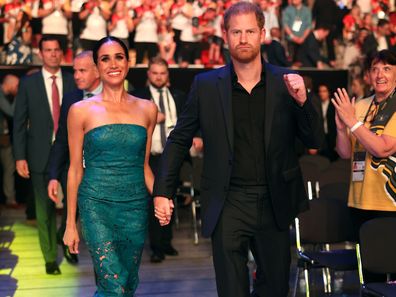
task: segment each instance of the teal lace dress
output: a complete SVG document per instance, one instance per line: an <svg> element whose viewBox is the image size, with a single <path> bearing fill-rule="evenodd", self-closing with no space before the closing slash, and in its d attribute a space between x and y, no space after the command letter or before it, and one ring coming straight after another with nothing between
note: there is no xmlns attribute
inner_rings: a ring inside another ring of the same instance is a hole
<svg viewBox="0 0 396 297"><path fill-rule="evenodd" d="M144 162L147 136L146 129L142 126L131 124L110 124L97 127L87 132L84 138L84 154L85 166L84 175L78 191L78 204L80 213L82 233L90 252L95 270L97 290L94 296L133 296L138 283L138 270L146 234L147 222L148 193L146 189L144 177Z"/></svg>

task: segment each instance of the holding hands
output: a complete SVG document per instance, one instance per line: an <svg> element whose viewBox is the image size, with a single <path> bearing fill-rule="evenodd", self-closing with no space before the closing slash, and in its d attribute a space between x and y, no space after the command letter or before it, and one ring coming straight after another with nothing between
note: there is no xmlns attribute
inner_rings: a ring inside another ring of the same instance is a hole
<svg viewBox="0 0 396 297"><path fill-rule="evenodd" d="M343 89L338 88L334 95L335 96L331 100L336 110L336 124L338 130L345 130L346 127L352 128L357 122L355 115L355 100L354 96L351 101L344 87Z"/></svg>
<svg viewBox="0 0 396 297"><path fill-rule="evenodd" d="M165 197L158 196L154 198L154 208L155 216L159 221L161 226L164 226L169 224L172 216L174 205L172 200Z"/></svg>
<svg viewBox="0 0 396 297"><path fill-rule="evenodd" d="M307 98L307 95L305 85L303 79L300 75L292 73L288 74L284 74L283 78L289 93L294 99L298 105L302 106L305 102Z"/></svg>

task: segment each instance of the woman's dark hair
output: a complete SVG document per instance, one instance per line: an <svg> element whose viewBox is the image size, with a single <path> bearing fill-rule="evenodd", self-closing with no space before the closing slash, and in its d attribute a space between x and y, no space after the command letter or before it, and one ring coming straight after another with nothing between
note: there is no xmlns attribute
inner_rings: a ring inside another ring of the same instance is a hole
<svg viewBox="0 0 396 297"><path fill-rule="evenodd" d="M22 13L22 17L20 22L18 30L16 34L18 36L22 36L22 33L24 29L25 24L30 21L30 17L29 14L27 14L24 10Z"/></svg>
<svg viewBox="0 0 396 297"><path fill-rule="evenodd" d="M386 50L382 50L376 53L367 61L369 61L368 65L370 69L373 65L374 65L380 62L391 65L396 65L396 54L391 51L392 50L388 50L384 49Z"/></svg>
<svg viewBox="0 0 396 297"><path fill-rule="evenodd" d="M115 42L119 44L122 48L126 57L126 58L129 62L129 52L127 47L124 43L123 41L116 37L112 36L106 36L98 41L95 46L93 50L93 59L95 64L97 65L98 59L98 52L102 45L109 42Z"/></svg>

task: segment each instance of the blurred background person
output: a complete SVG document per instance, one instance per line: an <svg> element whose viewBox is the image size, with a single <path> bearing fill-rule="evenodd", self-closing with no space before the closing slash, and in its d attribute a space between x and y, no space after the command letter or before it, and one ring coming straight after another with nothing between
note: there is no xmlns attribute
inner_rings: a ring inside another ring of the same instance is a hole
<svg viewBox="0 0 396 297"><path fill-rule="evenodd" d="M12 131L12 119L14 114L15 100L17 93L19 83L19 79L16 75L7 74L4 78L0 87L0 158L2 169L2 187L6 200L5 202L7 207L17 207L15 184L15 162L12 150L12 143L11 139Z"/></svg>
<svg viewBox="0 0 396 297"><path fill-rule="evenodd" d="M80 11L79 16L81 23L80 45L83 50L93 50L98 40L108 35L107 34L107 22L110 17L111 13L110 9L103 4L102 0L89 0L83 4Z"/></svg>
<svg viewBox="0 0 396 297"><path fill-rule="evenodd" d="M312 101L317 109L324 137L323 142L319 150L319 154L327 157L330 161L334 161L338 158L338 154L335 150L336 146L336 137L337 135L335 119L335 109L331 101L331 94L328 85L324 84L319 84L317 94L319 95L314 97L317 99Z"/></svg>
<svg viewBox="0 0 396 297"><path fill-rule="evenodd" d="M67 116L71 105L79 101L93 96L98 94L102 91L102 87L96 65L93 60L92 51L83 51L76 56L73 63L74 79L77 89L66 94L63 98L60 112L58 128L55 140L51 148L48 164L49 177L49 181L47 189L49 198L56 203L60 203L60 186L63 193L63 207L61 223L57 232L57 243L62 246L65 259L72 264L78 263L78 258L77 254L71 254L68 248L63 242L63 236L66 228L67 210L67 173L69 166L69 153L67 125Z"/></svg>
<svg viewBox="0 0 396 297"><path fill-rule="evenodd" d="M354 99L351 101L345 89L338 89L333 101L336 111L337 139L336 143L337 151L340 157L352 160L351 168L352 172L348 202L354 224L355 236L357 240L360 226L365 222L371 219L381 217L396 217L396 191L395 178L396 166L394 160L396 156L396 55L388 50L381 50L370 61L369 73L372 86L374 90L374 95L360 100L354 105ZM365 273L365 281L386 281L386 276L378 276Z"/></svg>
<svg viewBox="0 0 396 297"><path fill-rule="evenodd" d="M31 43L32 41L32 30L30 22L30 17L28 13L22 10L18 14L13 31L14 29L13 35L10 41L6 47L6 57L5 64L10 65L18 65L22 64L27 65L31 64L33 60Z"/></svg>
<svg viewBox="0 0 396 297"><path fill-rule="evenodd" d="M16 161L16 169L19 175L24 178L31 178L33 186L36 211L37 226L41 250L45 261L45 269L47 274L57 275L61 273L57 261L56 220L55 204L49 199L47 190L48 174L47 168L51 146L55 138L59 120L61 99L64 94L73 90L75 86L72 75L60 69L63 53L58 40L51 36L43 36L39 44L40 54L43 64L41 70L23 78L20 83L16 98L13 137L14 144L13 148Z"/></svg>
<svg viewBox="0 0 396 297"><path fill-rule="evenodd" d="M115 3L112 14L108 23L108 31L109 35L114 36L122 40L129 50L129 43L128 38L130 33L133 31L134 25L132 18L129 15L128 8L125 0L120 0Z"/></svg>
<svg viewBox="0 0 396 297"><path fill-rule="evenodd" d="M299 65L300 63L302 67L313 67L319 69L324 69L329 62L327 58L321 53L321 45L328 35L330 31L329 27L325 25L321 25L319 24L315 30L309 33L300 46L298 51L296 60Z"/></svg>

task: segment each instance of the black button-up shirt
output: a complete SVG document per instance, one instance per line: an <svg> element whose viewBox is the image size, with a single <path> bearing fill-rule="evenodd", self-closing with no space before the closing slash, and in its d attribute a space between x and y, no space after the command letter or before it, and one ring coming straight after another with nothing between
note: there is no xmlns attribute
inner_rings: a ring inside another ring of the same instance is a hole
<svg viewBox="0 0 396 297"><path fill-rule="evenodd" d="M231 67L232 87L232 102L234 134L234 154L232 164L231 185L242 186L249 186L266 185L265 162L265 155L264 151L265 147L264 138L265 102L266 98L265 89L265 81L264 64L261 75L261 79L249 94L238 81L238 79L233 67Z"/></svg>

